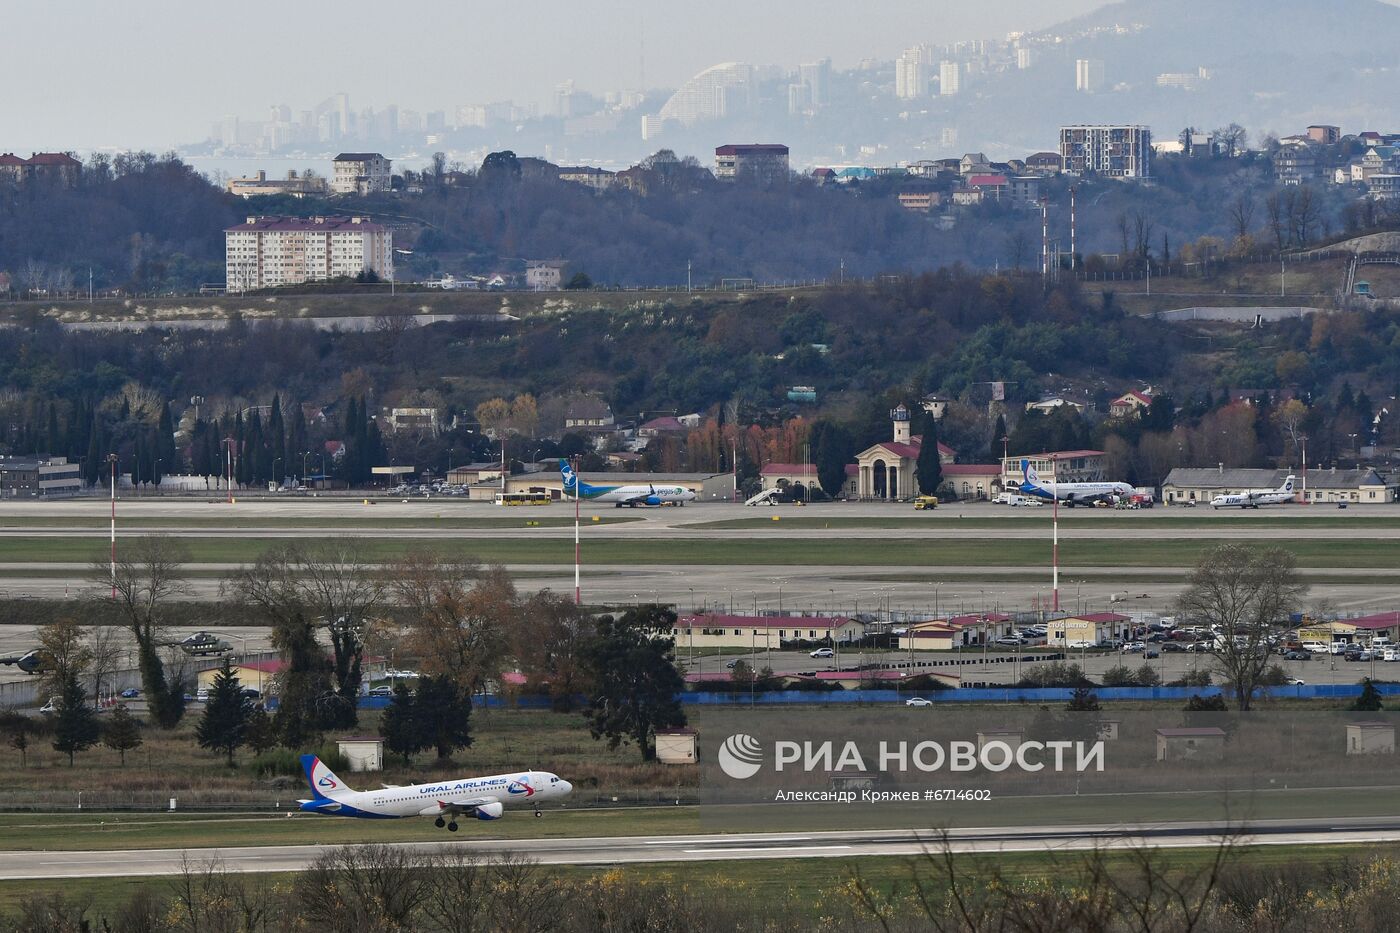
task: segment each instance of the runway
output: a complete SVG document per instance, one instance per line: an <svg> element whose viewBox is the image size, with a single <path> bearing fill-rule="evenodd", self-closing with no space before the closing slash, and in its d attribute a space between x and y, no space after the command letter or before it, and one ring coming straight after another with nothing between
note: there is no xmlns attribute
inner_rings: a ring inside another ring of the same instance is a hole
<svg viewBox="0 0 1400 933"><path fill-rule="evenodd" d="M472 841L469 837L429 843L389 843L390 847L422 852L461 847L481 856L512 854L546 865L600 865L807 858L866 858L874 856L915 856L943 850L944 842L932 829L799 833L769 833ZM1227 836L1236 844L1263 845L1357 844L1400 841L1400 819L1357 818L1303 821L1262 821L1240 828L1213 822L1022 827L951 830L945 843L955 853L1072 852L1096 849L1118 850L1145 847L1178 848L1215 847ZM214 861L231 872L256 873L302 871L319 856L340 847L312 845L217 848L44 852L0 852L0 881L102 877L167 876Z"/></svg>

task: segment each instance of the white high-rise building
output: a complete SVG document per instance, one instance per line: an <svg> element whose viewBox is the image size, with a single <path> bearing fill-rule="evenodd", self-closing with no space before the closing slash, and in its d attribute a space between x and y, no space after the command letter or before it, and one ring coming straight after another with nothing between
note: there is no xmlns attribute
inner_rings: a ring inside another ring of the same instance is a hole
<svg viewBox="0 0 1400 933"><path fill-rule="evenodd" d="M830 103L830 90L831 60L827 58L813 63L800 64L798 71L799 83L807 88L811 108L817 111Z"/></svg>
<svg viewBox="0 0 1400 933"><path fill-rule="evenodd" d="M1077 59L1076 64L1076 91L1088 93L1098 92L1104 87L1105 79L1104 61L1096 59Z"/></svg>
<svg viewBox="0 0 1400 933"><path fill-rule="evenodd" d="M673 120L685 126L690 126L702 121L722 118L736 114L747 104L751 90L752 69L744 63L724 63L710 68L693 77L680 87L662 107L658 115L663 121Z"/></svg>
<svg viewBox="0 0 1400 933"><path fill-rule="evenodd" d="M360 217L337 216L302 218L258 216L247 218L244 224L226 228L226 290L235 292L359 275L371 271L381 279L393 279L392 233L389 228Z"/></svg>
<svg viewBox="0 0 1400 933"><path fill-rule="evenodd" d="M956 61L943 60L940 65L940 94L944 96L956 95L961 89L961 64Z"/></svg>
<svg viewBox="0 0 1400 933"><path fill-rule="evenodd" d="M1016 49L1016 65L1019 70L1025 70L1031 67L1032 63L1032 49L1029 47L1020 47Z"/></svg>
<svg viewBox="0 0 1400 933"><path fill-rule="evenodd" d="M927 46L916 46L905 50L895 62L895 89L896 97L903 100L922 98L928 96L930 52Z"/></svg>

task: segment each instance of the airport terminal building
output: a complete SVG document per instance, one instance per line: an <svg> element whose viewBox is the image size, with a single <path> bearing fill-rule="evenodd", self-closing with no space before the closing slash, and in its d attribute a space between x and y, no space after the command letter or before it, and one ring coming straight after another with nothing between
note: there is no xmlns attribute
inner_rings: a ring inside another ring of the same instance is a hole
<svg viewBox="0 0 1400 933"><path fill-rule="evenodd" d="M1299 495L1296 501L1306 503L1384 504L1397 501L1397 482L1370 468L1315 470L1306 473L1280 469L1216 468L1176 468L1162 481L1162 501L1168 505L1197 503L1207 506L1215 496L1278 489L1292 472L1296 476Z"/></svg>

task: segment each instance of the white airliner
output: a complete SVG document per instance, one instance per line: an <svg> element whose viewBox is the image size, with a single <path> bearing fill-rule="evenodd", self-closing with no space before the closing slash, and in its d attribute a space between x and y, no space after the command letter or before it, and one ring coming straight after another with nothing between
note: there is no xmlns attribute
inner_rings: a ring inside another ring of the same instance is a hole
<svg viewBox="0 0 1400 933"><path fill-rule="evenodd" d="M1070 507L1077 505L1089 505L1097 501L1109 501L1131 497L1135 491L1131 485L1121 482L1058 482L1042 483L1028 459L1022 459L1024 480L1019 490L1025 494L1052 501L1058 499Z"/></svg>
<svg viewBox="0 0 1400 933"><path fill-rule="evenodd" d="M506 805L524 802L535 806L535 815L540 816L539 801L565 797L573 791L570 783L549 772L528 771L482 777L453 779L425 784L387 785L378 790L356 791L348 787L315 755L301 755L301 762L314 798L300 801L300 811L366 819L389 819L418 816L435 816L435 825L456 832L459 816L491 821L502 816Z"/></svg>
<svg viewBox="0 0 1400 933"><path fill-rule="evenodd" d="M679 486L649 484L645 485L595 486L581 481L568 462L560 459L560 470L563 481L563 490L566 497L580 495L584 501L611 502L618 507L657 506L667 503L683 504L696 498L696 494L692 490Z"/></svg>
<svg viewBox="0 0 1400 933"><path fill-rule="evenodd" d="M1250 508L1257 508L1262 505L1282 504L1293 500L1296 494L1294 488L1295 476L1290 474L1277 490L1256 490L1238 494L1223 494L1215 496L1211 501L1212 508L1217 509L1229 507Z"/></svg>

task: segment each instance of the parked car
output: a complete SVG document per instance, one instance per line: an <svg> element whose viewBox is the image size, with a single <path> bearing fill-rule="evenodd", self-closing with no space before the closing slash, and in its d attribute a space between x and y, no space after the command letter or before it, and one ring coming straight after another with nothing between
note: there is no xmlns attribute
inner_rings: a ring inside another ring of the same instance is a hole
<svg viewBox="0 0 1400 933"><path fill-rule="evenodd" d="M1387 647L1382 649L1381 658L1384 662L1400 661L1400 648Z"/></svg>
<svg viewBox="0 0 1400 933"><path fill-rule="evenodd" d="M141 692L138 688L128 688L120 693L121 698L130 699L139 697Z"/></svg>
<svg viewBox="0 0 1400 933"><path fill-rule="evenodd" d="M906 700L905 705L909 707L930 707L934 705L932 701L924 697L918 697L916 696Z"/></svg>
<svg viewBox="0 0 1400 933"><path fill-rule="evenodd" d="M999 645L1008 646L1021 646L1027 643L1027 639L1021 637L1016 635L1007 635L995 639L994 643Z"/></svg>
<svg viewBox="0 0 1400 933"><path fill-rule="evenodd" d="M1301 649L1294 649L1284 653L1282 657L1286 660L1297 661L1310 661L1313 656L1312 652Z"/></svg>
<svg viewBox="0 0 1400 933"><path fill-rule="evenodd" d="M1144 651L1144 659L1154 659L1160 657L1160 652L1154 648L1149 648Z"/></svg>
<svg viewBox="0 0 1400 933"><path fill-rule="evenodd" d="M208 688L199 688L195 695L195 701L197 702L204 703L208 701L210 692Z"/></svg>
<svg viewBox="0 0 1400 933"><path fill-rule="evenodd" d="M809 657L816 659L817 658L830 658L834 657L834 650L829 647L824 647L813 650L809 653Z"/></svg>
<svg viewBox="0 0 1400 933"><path fill-rule="evenodd" d="M1293 677L1288 679L1287 684L1292 685L1298 686L1301 685L1306 685L1306 681L1300 678Z"/></svg>
<svg viewBox="0 0 1400 933"><path fill-rule="evenodd" d="M381 686L372 688L368 691L368 695L372 697L389 697L393 695L393 689L387 686Z"/></svg>
<svg viewBox="0 0 1400 933"><path fill-rule="evenodd" d="M1186 645L1178 641L1167 641L1162 644L1162 651L1169 653L1184 653L1187 649Z"/></svg>
<svg viewBox="0 0 1400 933"><path fill-rule="evenodd" d="M1147 649L1145 643L1141 641L1133 641L1123 646L1123 651L1130 653L1144 652Z"/></svg>
<svg viewBox="0 0 1400 933"><path fill-rule="evenodd" d="M1327 654L1331 651L1327 643L1323 642L1312 641L1304 643L1303 647L1310 652L1316 654Z"/></svg>

